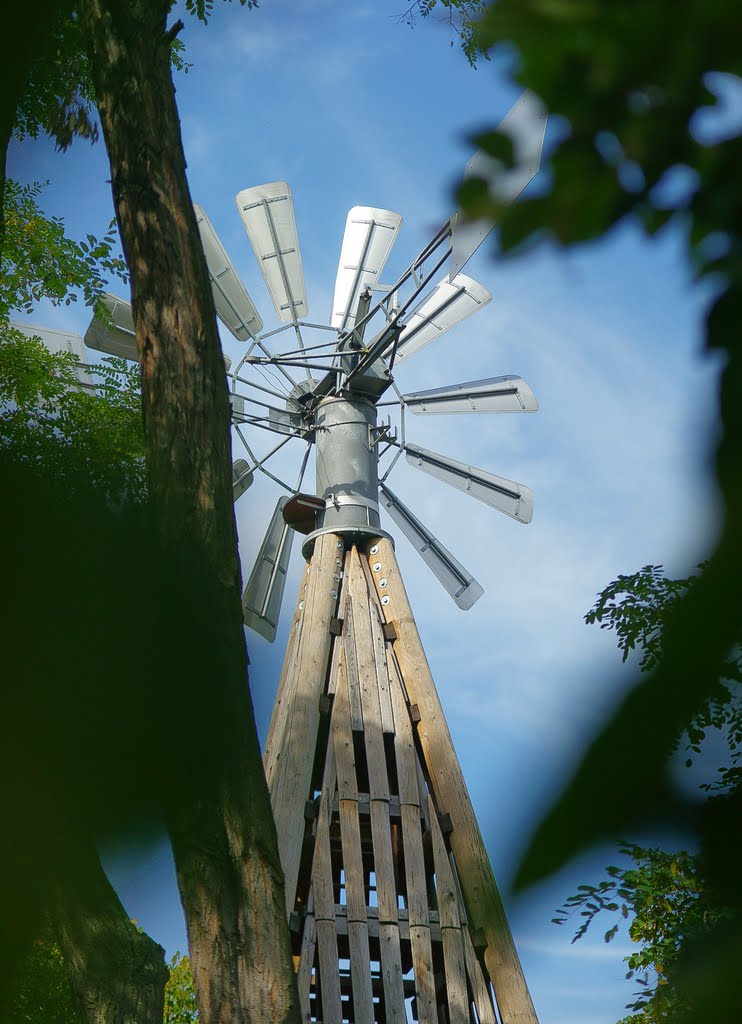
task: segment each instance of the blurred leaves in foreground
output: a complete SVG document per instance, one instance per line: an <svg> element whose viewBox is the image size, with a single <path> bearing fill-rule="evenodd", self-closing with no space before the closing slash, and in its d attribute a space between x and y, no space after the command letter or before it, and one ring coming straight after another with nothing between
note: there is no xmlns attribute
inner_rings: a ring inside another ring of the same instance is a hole
<svg viewBox="0 0 742 1024"><path fill-rule="evenodd" d="M740 874L742 835L739 793L710 802L702 812L678 792L668 772L668 753L714 696L737 643L742 619L742 340L739 325L742 320L742 49L739 45L739 5L733 0L683 0L670 8L661 0L608 4L593 0L499 0L488 5L475 33L481 50L506 60L514 83L541 96L557 127L543 175L544 188L505 209L479 188L472 214L497 220L499 253L512 253L541 238L563 247L606 237L618 225L631 224L651 237L671 227L692 273L710 281L713 294L705 318L705 347L724 356L720 392L721 435L711 461L722 504L721 532L703 575L666 612L661 660L630 692L586 750L577 771L536 832L519 870L517 885L527 885L552 872L592 843L665 823L697 831L707 869L734 913L684 968L684 981L706 994L696 1020L737 1021L742 1018L742 999L737 976L742 954Z"/></svg>
<svg viewBox="0 0 742 1024"><path fill-rule="evenodd" d="M733 828L720 843L719 822L728 824L739 811L742 788L742 648L737 644L719 679L718 685L681 733L675 737L674 751L687 753L684 770L691 767L695 757L707 771L710 758L723 759L713 779L700 787L710 795L697 817L702 843L698 853L619 843L622 866L608 865L603 879L595 884L581 884L556 913L555 924L579 923L572 941L580 940L598 918L613 922L604 935L606 943L614 940L625 920L630 939L640 947L625 958L628 968L627 977L640 986L628 1008L634 1013L619 1024L646 1024L701 1019L710 997L706 987L717 966L706 958L706 950L722 943L739 928L740 908L738 872L740 848ZM700 575L676 580L666 578L660 566L650 565L629 576L622 575L606 587L585 617L587 623L615 631L624 662L635 652L642 672L649 672L663 661L666 622L676 603L698 584ZM725 1003L724 978L713 995Z"/></svg>

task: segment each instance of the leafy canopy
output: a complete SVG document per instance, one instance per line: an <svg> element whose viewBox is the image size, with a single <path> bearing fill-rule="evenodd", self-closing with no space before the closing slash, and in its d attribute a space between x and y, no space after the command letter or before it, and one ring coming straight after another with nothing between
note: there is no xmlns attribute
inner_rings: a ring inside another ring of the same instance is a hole
<svg viewBox="0 0 742 1024"><path fill-rule="evenodd" d="M582 919L571 941L580 940L599 917L613 922L604 934L605 942L613 941L624 919L631 939L640 948L625 958L628 968L627 976L641 986L627 1008L633 1013L619 1024L660 1024L679 1020L703 1006L696 989L681 984L688 955L715 939L719 929L734 923L734 898L718 881L718 874L702 849L700 855L620 842L618 848L629 864L605 867L605 877L596 884L582 884L564 903L553 920L558 926L572 922L576 914ZM584 621L615 631L624 662L636 651L642 672L652 671L662 660L666 624L675 604L699 583L699 574L683 579L668 579L659 565L648 565L632 575L621 575L604 589ZM682 743L695 754L701 754L708 729L716 729L727 743L727 761L718 770L719 780L701 787L714 794L708 806L725 801L741 791L742 715L742 656L738 645L725 667L717 692L710 696L682 734L675 737L676 748Z"/></svg>
<svg viewBox="0 0 742 1024"><path fill-rule="evenodd" d="M128 283L128 272L122 256L116 252L117 236L115 221L111 221L105 235L100 239L88 233L84 241L76 241L66 235L63 219L46 217L38 202L44 187L38 181L26 186L6 178L4 194L5 220L5 239L0 267L0 318L7 317L14 308L29 313L40 300L48 298L54 305L74 303L81 292L86 305L95 307L111 276Z"/></svg>

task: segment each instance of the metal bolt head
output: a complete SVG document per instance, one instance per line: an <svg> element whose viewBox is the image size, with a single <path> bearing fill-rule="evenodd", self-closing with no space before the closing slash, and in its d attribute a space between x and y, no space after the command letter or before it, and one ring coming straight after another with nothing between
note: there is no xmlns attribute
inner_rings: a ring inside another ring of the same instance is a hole
<svg viewBox="0 0 742 1024"><path fill-rule="evenodd" d="M383 589L384 588L386 588L388 584L388 580L385 578L379 580L379 587Z"/></svg>
<svg viewBox="0 0 742 1024"><path fill-rule="evenodd" d="M300 611L303 610L304 605L304 601L300 601L298 606Z"/></svg>
<svg viewBox="0 0 742 1024"><path fill-rule="evenodd" d="M338 541L336 546L337 546L338 549L342 549L342 541Z"/></svg>
<svg viewBox="0 0 742 1024"><path fill-rule="evenodd" d="M381 599L381 604L383 605L387 605L390 603L390 599L389 595L384 595Z"/></svg>
<svg viewBox="0 0 742 1024"><path fill-rule="evenodd" d="M378 553L379 549L378 545L373 545L369 550L371 555L375 555Z"/></svg>
<svg viewBox="0 0 742 1024"><path fill-rule="evenodd" d="M379 573L381 571L382 567L382 563L381 563L377 561L373 564L372 568L375 573Z"/></svg>
<svg viewBox="0 0 742 1024"><path fill-rule="evenodd" d="M338 583L340 582L340 577L338 573L334 573L332 578L334 579L332 580Z"/></svg>
<svg viewBox="0 0 742 1024"><path fill-rule="evenodd" d="M341 559L336 557L335 562L335 563L337 566L341 566L342 565L342 561Z"/></svg>
<svg viewBox="0 0 742 1024"><path fill-rule="evenodd" d="M337 598L337 592L335 589L331 589L330 592L330 596L333 598Z"/></svg>

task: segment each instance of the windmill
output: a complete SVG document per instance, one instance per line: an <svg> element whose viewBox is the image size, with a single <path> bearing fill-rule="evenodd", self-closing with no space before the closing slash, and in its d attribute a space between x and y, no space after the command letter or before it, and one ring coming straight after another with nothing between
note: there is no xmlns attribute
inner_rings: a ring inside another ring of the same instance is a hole
<svg viewBox="0 0 742 1024"><path fill-rule="evenodd" d="M479 583L390 488L387 478L403 458L408 465L468 494L523 524L531 520L534 499L526 486L413 443L407 436L409 416L534 412L538 405L527 383L513 374L402 394L394 380L395 367L490 302L490 293L462 270L492 226L468 225L455 214L391 285L380 279L402 223L399 213L357 206L348 214L328 324L310 322L291 191L286 182L274 182L239 191L236 204L281 326L264 332L262 320L202 207L195 208L218 317L246 351L230 376L233 424L247 456L234 462L235 500L263 473L282 489L243 596L244 622L271 642L276 635L293 538L299 532L305 563L263 760L275 816L301 1004L306 1021L403 1022L482 1024L534 1024L536 1017L491 868L396 561L393 537L381 524L381 509L418 552L460 609L470 608L483 592ZM534 96L525 93L498 127L512 139L515 163L507 171L480 152L468 163L467 174L488 178L503 204L514 200L538 170L547 116ZM93 348L129 355L135 337L129 306L109 295L110 324L92 323L84 339ZM271 460L288 445L304 445L296 482L286 481L271 466ZM316 464L314 489L302 489L311 453ZM279 436L261 454L256 436Z"/></svg>

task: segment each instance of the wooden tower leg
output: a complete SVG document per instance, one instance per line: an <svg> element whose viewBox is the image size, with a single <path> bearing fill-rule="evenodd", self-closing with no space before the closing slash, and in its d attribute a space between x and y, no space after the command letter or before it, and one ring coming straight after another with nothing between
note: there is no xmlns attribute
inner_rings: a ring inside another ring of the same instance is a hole
<svg viewBox="0 0 742 1024"><path fill-rule="evenodd" d="M335 535L320 535L303 579L264 759L287 886L287 910L294 940L301 1003L306 1019L331 1024L383 1024L413 1020L426 1024L498 1024L524 1024L537 1023L502 905L389 540L373 540L365 551L343 550L343 541Z"/></svg>

